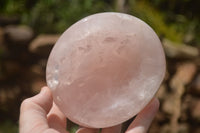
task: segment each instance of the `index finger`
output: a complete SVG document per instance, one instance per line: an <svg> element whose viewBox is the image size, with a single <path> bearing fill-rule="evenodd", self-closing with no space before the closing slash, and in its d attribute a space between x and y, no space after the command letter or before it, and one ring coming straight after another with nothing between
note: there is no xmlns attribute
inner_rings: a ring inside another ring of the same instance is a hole
<svg viewBox="0 0 200 133"><path fill-rule="evenodd" d="M146 133L151 123L157 112L159 108L159 100L157 98L153 98L149 104L139 113L133 121L128 128L129 129L125 132L128 133Z"/></svg>

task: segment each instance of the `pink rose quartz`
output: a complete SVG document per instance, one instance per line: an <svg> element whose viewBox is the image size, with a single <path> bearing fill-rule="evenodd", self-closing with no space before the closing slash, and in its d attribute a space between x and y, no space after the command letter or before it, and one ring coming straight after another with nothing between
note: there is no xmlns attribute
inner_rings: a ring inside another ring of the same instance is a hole
<svg viewBox="0 0 200 133"><path fill-rule="evenodd" d="M101 13L89 16L79 21L66 30L59 39L51 52L47 65L46 76L48 87L52 90L54 101L67 118L74 122L83 126L97 128L103 128L119 124L131 118L144 108L153 97L162 82L165 72L165 57L161 43L155 32L144 22L137 18L130 15L119 13L113 13Z"/></svg>

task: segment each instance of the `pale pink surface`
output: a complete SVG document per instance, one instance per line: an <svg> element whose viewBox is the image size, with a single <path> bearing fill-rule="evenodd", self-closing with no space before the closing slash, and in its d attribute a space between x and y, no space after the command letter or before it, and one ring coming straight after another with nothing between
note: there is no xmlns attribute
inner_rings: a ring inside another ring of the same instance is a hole
<svg viewBox="0 0 200 133"><path fill-rule="evenodd" d="M52 51L49 58L46 72L47 84L52 91L54 100L62 112L71 120L83 126L99 128L107 127L119 124L131 118L144 108L152 98L162 82L165 72L165 58L162 46L159 39L153 30L144 22L132 16L120 13L100 13L85 18L76 23L66 30L57 42Z"/></svg>

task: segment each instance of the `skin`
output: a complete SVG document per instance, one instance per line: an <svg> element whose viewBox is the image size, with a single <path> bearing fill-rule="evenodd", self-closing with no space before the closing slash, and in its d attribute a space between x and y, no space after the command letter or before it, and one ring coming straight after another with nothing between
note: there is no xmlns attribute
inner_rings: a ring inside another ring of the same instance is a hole
<svg viewBox="0 0 200 133"><path fill-rule="evenodd" d="M66 124L66 118L53 102L53 100L51 92L48 87L43 87L40 93L33 97L24 100L21 105L20 114L20 123L19 132L22 133L70 133L64 129L66 129L67 122ZM129 126L126 132L127 133L146 133L154 117L158 110L159 106L159 102L157 98L153 98L151 102L140 112L134 120ZM102 133L120 133L121 129L121 125L111 127L102 129ZM76 133L98 133L98 129L92 129L83 127L76 131Z"/></svg>

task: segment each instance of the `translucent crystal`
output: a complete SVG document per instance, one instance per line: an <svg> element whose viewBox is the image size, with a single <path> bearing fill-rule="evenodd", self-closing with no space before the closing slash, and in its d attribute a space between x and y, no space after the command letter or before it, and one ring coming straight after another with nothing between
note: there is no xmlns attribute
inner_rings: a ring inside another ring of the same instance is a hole
<svg viewBox="0 0 200 133"><path fill-rule="evenodd" d="M65 115L69 119L80 125L88 127L101 128L116 125L129 119L135 115L145 107L155 94L163 79L165 72L165 58L161 42L153 30L145 23L139 19L130 15L119 13L99 13L85 18L77 22L65 31L55 45L50 55L47 66L46 75L47 83L53 94L54 101Z"/></svg>

